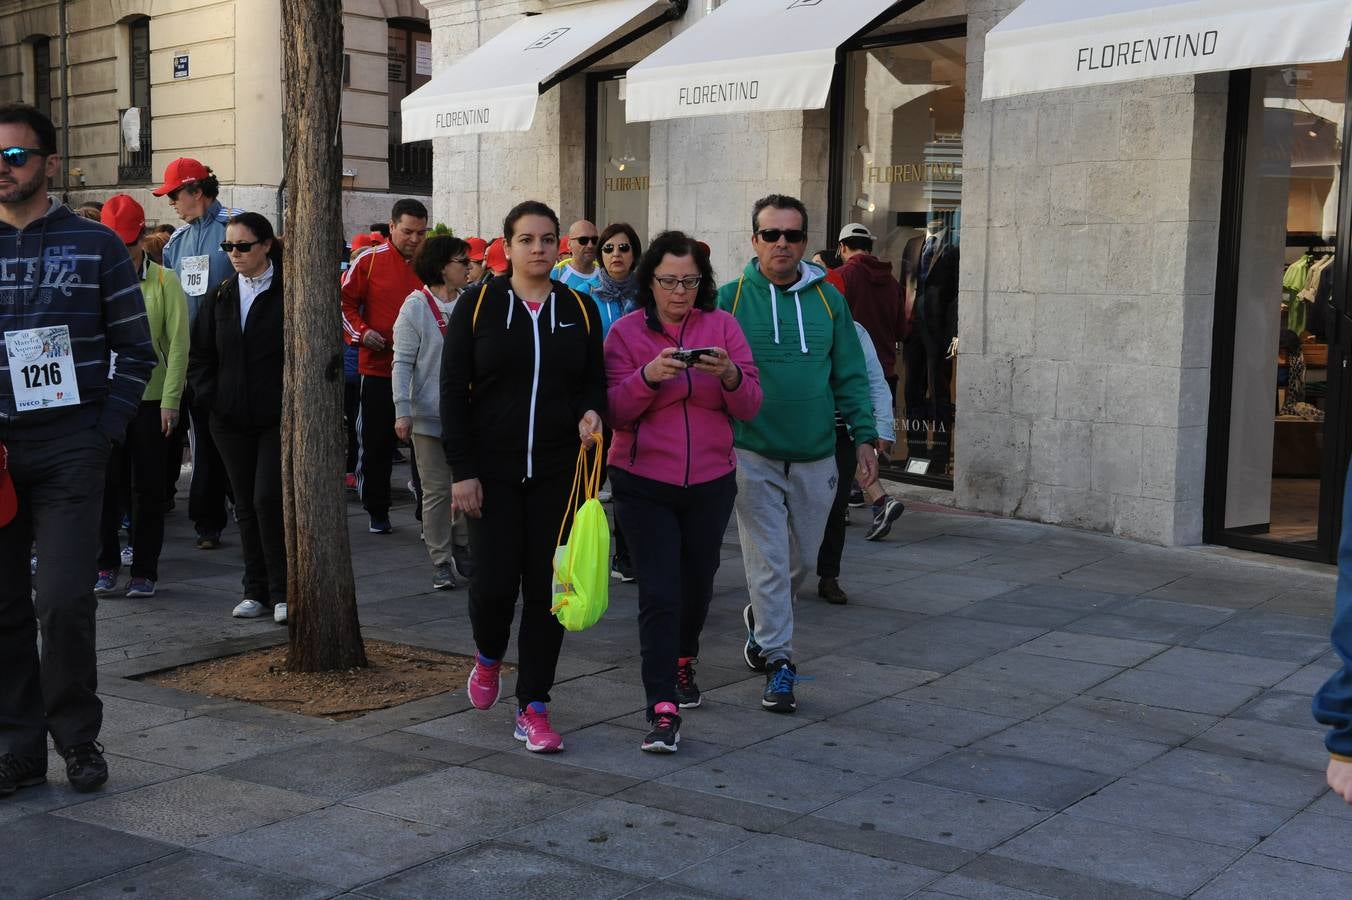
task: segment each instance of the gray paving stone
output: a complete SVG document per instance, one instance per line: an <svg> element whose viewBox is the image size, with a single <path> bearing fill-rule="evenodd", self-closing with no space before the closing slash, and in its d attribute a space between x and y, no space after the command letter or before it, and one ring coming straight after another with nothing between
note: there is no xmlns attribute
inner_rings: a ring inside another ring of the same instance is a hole
<svg viewBox="0 0 1352 900"><path fill-rule="evenodd" d="M1226 719L1216 724L1186 744L1189 749L1218 753L1322 771L1327 767L1328 757L1317 731L1291 728L1253 720Z"/></svg>
<svg viewBox="0 0 1352 900"><path fill-rule="evenodd" d="M957 847L909 837L877 828L875 823L845 823L812 815L796 818L777 829L775 833L808 842L942 872L953 872L977 857L975 852Z"/></svg>
<svg viewBox="0 0 1352 900"><path fill-rule="evenodd" d="M200 716L139 731L111 736L104 743L110 752L184 769L203 771L304 742L304 738L297 733L273 728L231 722L212 716Z"/></svg>
<svg viewBox="0 0 1352 900"><path fill-rule="evenodd" d="M1168 748L1162 744L1031 722L1024 722L975 743L973 749L1109 775L1120 775L1164 753Z"/></svg>
<svg viewBox="0 0 1352 900"><path fill-rule="evenodd" d="M1312 728L1318 730L1324 728L1314 721L1311 711L1311 696L1307 694L1270 690L1263 693L1233 713L1234 717L1240 719L1252 719L1297 728Z"/></svg>
<svg viewBox="0 0 1352 900"><path fill-rule="evenodd" d="M1172 647L1140 664L1139 670L1196 679L1268 687L1273 686L1297 670L1297 664L1258 657L1185 647Z"/></svg>
<svg viewBox="0 0 1352 900"><path fill-rule="evenodd" d="M734 897L759 898L766 896L817 896L874 898L908 893L934 879L938 873L921 868L812 844L780 836L762 835L682 872L671 880Z"/></svg>
<svg viewBox="0 0 1352 900"><path fill-rule="evenodd" d="M1038 900L1051 895L1012 888L955 874L945 877L930 886L931 890L913 895L914 900L947 900L947 898L958 897L968 900Z"/></svg>
<svg viewBox="0 0 1352 900"><path fill-rule="evenodd" d="M699 739L702 730L700 721L685 717L682 726L678 753L672 754L657 754L640 751L639 746L646 731L613 723L602 723L568 734L567 752L549 758L549 763L569 771L584 769L641 779L658 778L675 770L695 765L724 755L734 749ZM634 725L639 725L643 718L636 715Z"/></svg>
<svg viewBox="0 0 1352 900"><path fill-rule="evenodd" d="M998 597L977 602L952 611L951 616L990 622L1040 627L1050 629L1062 627L1086 614L1077 610L1012 602Z"/></svg>
<svg viewBox="0 0 1352 900"><path fill-rule="evenodd" d="M1303 808L1324 791L1326 786L1321 772L1183 748L1177 748L1131 772L1134 778L1201 791L1221 796L1295 809Z"/></svg>
<svg viewBox="0 0 1352 900"><path fill-rule="evenodd" d="M102 695L101 699L103 704L103 721L101 733L104 739L111 735L134 731L138 731L183 719L188 715L184 710L107 695Z"/></svg>
<svg viewBox="0 0 1352 900"><path fill-rule="evenodd" d="M1061 584L1037 584L1019 588L999 596L1000 600L1007 602L1063 609L1084 615L1114 609L1127 600L1129 595L1108 592Z"/></svg>
<svg viewBox="0 0 1352 900"><path fill-rule="evenodd" d="M816 684L816 673L820 670L812 661L799 659L796 670L806 680L794 687L797 708L795 719L821 720L866 705L888 694L878 691L859 692L824 689ZM702 695L710 701L742 709L756 709L760 707L766 683L763 675L749 673L752 677L706 692ZM821 663L821 671L830 672L831 663L829 658Z"/></svg>
<svg viewBox="0 0 1352 900"><path fill-rule="evenodd" d="M94 900L122 900L133 895L139 900L180 900L191 897L210 897L222 900L318 900L334 895L332 887L311 883L284 873L271 872L203 853L184 851L143 865L128 869L53 896Z"/></svg>
<svg viewBox="0 0 1352 900"><path fill-rule="evenodd" d="M880 662L942 672L951 672L991 654L1023 643L1043 633L1046 629L944 618L928 621L908 628L896 634L859 643L852 649L855 656Z"/></svg>
<svg viewBox="0 0 1352 900"><path fill-rule="evenodd" d="M657 780L662 784L787 810L806 813L866 788L880 780L879 776L843 771L779 757L770 757L754 749L734 752L711 761L676 771Z"/></svg>
<svg viewBox="0 0 1352 900"><path fill-rule="evenodd" d="M1177 745L1212 727L1217 721L1216 717L1113 700L1077 697L1035 718L1036 722L1169 745Z"/></svg>
<svg viewBox="0 0 1352 900"><path fill-rule="evenodd" d="M1119 615L1114 612L1098 613L1080 618L1064 627L1064 631L1170 644L1194 640L1204 633L1208 626L1185 624L1149 618L1142 618Z"/></svg>
<svg viewBox="0 0 1352 900"><path fill-rule="evenodd" d="M1016 719L973 712L894 698L887 698L837 717L833 721L887 734L897 734L955 746L962 746L1002 730L1016 723Z"/></svg>
<svg viewBox="0 0 1352 900"><path fill-rule="evenodd" d="M180 777L191 773L184 770L111 754L104 754L109 767L109 780L98 792L96 796L109 796L148 785ZM64 761L53 749L48 752L48 780L45 784L25 789L17 796L25 806L35 810L50 811L88 802L92 799L90 794L76 792L70 785L65 774Z"/></svg>
<svg viewBox="0 0 1352 900"><path fill-rule="evenodd" d="M576 898L619 898L642 886L644 881L612 870L589 866L560 857L496 843L486 843L421 865L362 888L362 895L393 900L423 900L430 897L460 898L473 897L488 900L518 900L523 897Z"/></svg>
<svg viewBox="0 0 1352 900"><path fill-rule="evenodd" d="M1187 575L1185 570L1118 562L1116 558L1083 566L1061 576L1062 583L1074 586L1080 586L1112 593L1137 594L1151 592Z"/></svg>
<svg viewBox="0 0 1352 900"><path fill-rule="evenodd" d="M200 845L200 850L267 869L275 873L300 877L309 881L349 889L389 875L477 842L482 836L473 822L463 821L458 828L448 829L343 806L334 806Z"/></svg>
<svg viewBox="0 0 1352 900"><path fill-rule="evenodd" d="M1238 858L1239 851L1172 836L1060 814L1019 835L994 850L996 854L1077 872L1095 878L1124 883L1175 895L1186 895L1200 887Z"/></svg>
<svg viewBox="0 0 1352 900"><path fill-rule="evenodd" d="M1294 897L1331 897L1343 896L1347 893L1348 877L1346 872L1273 858L1251 852L1194 895L1197 900L1287 900Z"/></svg>
<svg viewBox="0 0 1352 900"><path fill-rule="evenodd" d="M238 780L268 785L323 799L338 800L387 786L442 768L440 764L431 760L399 755L358 744L338 742L323 742L293 748L276 753L268 754L216 770L213 774Z"/></svg>
<svg viewBox="0 0 1352 900"><path fill-rule="evenodd" d="M1293 861L1337 869L1352 874L1352 860L1347 851L1352 844L1352 820L1321 815L1313 812L1306 812L1298 815L1256 847L1258 853Z"/></svg>
<svg viewBox="0 0 1352 900"><path fill-rule="evenodd" d="M897 695L899 699L910 700L1018 719L1034 716L1063 702L1074 694L1068 691L1054 691L1054 685L1048 684L1045 691L1007 681L993 680L981 674L968 674L966 669Z"/></svg>
<svg viewBox="0 0 1352 900"><path fill-rule="evenodd" d="M1092 696L1219 716L1230 714L1256 695L1260 689L1254 686L1216 681L1192 679L1180 675L1131 670L1093 687L1089 692Z"/></svg>
<svg viewBox="0 0 1352 900"><path fill-rule="evenodd" d="M1061 809L1112 780L1108 775L1017 757L1001 755L973 749L958 751L908 775L909 779L1048 809Z"/></svg>
<svg viewBox="0 0 1352 900"><path fill-rule="evenodd" d="M1328 655L1300 668L1289 677L1273 686L1277 689L1312 696L1331 677L1341 668L1335 656Z"/></svg>
<svg viewBox="0 0 1352 900"><path fill-rule="evenodd" d="M1112 666L1134 666L1165 650L1164 644L1060 631L1053 631L1022 644L1019 648L1020 652Z"/></svg>
<svg viewBox="0 0 1352 900"><path fill-rule="evenodd" d="M692 735L697 739L706 739L721 746L734 747L745 747L810 724L814 718L767 713L761 706L758 694L755 703L736 705L706 699L696 711L687 711L691 721ZM631 716L611 723L640 729L642 716ZM811 703L806 696L802 702ZM804 685L805 690L812 685Z"/></svg>
<svg viewBox="0 0 1352 900"><path fill-rule="evenodd" d="M576 791L524 781L493 773L463 768L454 768L423 776L349 799L345 805L451 829L466 821L476 823L483 836L488 837L514 829L538 819L593 800L592 796Z"/></svg>
<svg viewBox="0 0 1352 900"><path fill-rule="evenodd" d="M1352 818L1352 805L1347 804L1341 797L1330 790L1325 792L1316 802L1309 807L1309 811L1333 818Z"/></svg>
<svg viewBox="0 0 1352 900"><path fill-rule="evenodd" d="M873 695L873 699L893 695L941 677L939 672L888 664L841 655L833 655L828 662L820 661L811 665L812 683L804 686L804 691L827 693L844 692L856 695ZM741 673L754 675L744 668Z"/></svg>
<svg viewBox="0 0 1352 900"><path fill-rule="evenodd" d="M938 568L947 568L961 566L981 558L1008 550L1008 546L996 541L958 537L946 534L905 545L889 553L888 558L904 565L914 565Z"/></svg>
<svg viewBox="0 0 1352 900"><path fill-rule="evenodd" d="M1029 653L1017 648L986 657L960 670L954 674L975 675L988 679L1036 688L1080 692L1121 672L1121 667L1098 664Z"/></svg>
<svg viewBox="0 0 1352 900"><path fill-rule="evenodd" d="M1254 578L1224 578L1209 574L1187 575L1159 588L1149 592L1148 596L1159 599L1193 602L1217 606L1229 606L1237 608L1247 608L1272 598L1283 592L1284 588L1280 583Z"/></svg>
<svg viewBox="0 0 1352 900"><path fill-rule="evenodd" d="M974 860L955 874L1006 888L1028 891L1038 895L1061 898L1099 898L1115 900L1166 900L1170 895L1117 882L1111 882L1058 868L986 853Z"/></svg>
<svg viewBox="0 0 1352 900"><path fill-rule="evenodd" d="M647 879L665 878L752 838L753 833L736 827L611 799L605 799L566 811L543 821L503 835L501 841L578 860L584 863L612 868Z"/></svg>
<svg viewBox="0 0 1352 900"><path fill-rule="evenodd" d="M1136 597L1125 601L1111 610L1114 615L1133 618L1143 618L1180 625L1212 627L1225 621L1235 615L1235 610L1224 607L1211 607L1200 604L1182 603L1148 597Z"/></svg>
<svg viewBox="0 0 1352 900"><path fill-rule="evenodd" d="M856 795L842 799L814 813L814 817L829 819L869 831L882 831L974 851L984 851L1047 817L1050 813L1024 804L994 799L904 778L888 780Z"/></svg>
<svg viewBox="0 0 1352 900"><path fill-rule="evenodd" d="M768 740L755 746L756 751L851 772L882 776L898 775L927 763L951 751L952 747L946 744L879 732L828 721L809 725ZM685 750L683 740L681 753Z"/></svg>
<svg viewBox="0 0 1352 900"><path fill-rule="evenodd" d="M1124 778L1105 787L1066 810L1067 814L1245 850L1276 830L1292 813L1287 808L1246 801L1133 778Z"/></svg>
<svg viewBox="0 0 1352 900"><path fill-rule="evenodd" d="M634 892L625 894L625 900L717 900L720 896L669 882L654 882Z"/></svg>
<svg viewBox="0 0 1352 900"><path fill-rule="evenodd" d="M1299 588L1284 592L1254 607L1255 611L1280 613L1322 619L1331 621L1334 613L1335 603L1335 592L1332 586L1316 588Z"/></svg>
<svg viewBox="0 0 1352 900"><path fill-rule="evenodd" d="M44 813L37 813L8 821L0 831L0 858L3 862L3 892L7 898L27 900L79 885L129 867L171 854L177 849L166 844L123 833L117 830Z"/></svg>
<svg viewBox="0 0 1352 900"><path fill-rule="evenodd" d="M321 807L323 802L306 796L262 785L252 785L208 774L196 774L140 788L60 810L54 814L121 830L131 834L184 846L191 846L225 835L257 827Z"/></svg>
<svg viewBox="0 0 1352 900"><path fill-rule="evenodd" d="M1272 613L1249 613L1240 614L1227 622L1208 631L1190 644L1196 647L1304 663L1314 660L1329 648L1327 625L1311 619Z"/></svg>

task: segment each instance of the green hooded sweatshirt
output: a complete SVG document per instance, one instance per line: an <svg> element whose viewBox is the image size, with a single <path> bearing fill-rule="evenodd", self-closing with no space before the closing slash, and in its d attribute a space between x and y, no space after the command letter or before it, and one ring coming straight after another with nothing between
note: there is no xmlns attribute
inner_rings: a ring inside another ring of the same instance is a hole
<svg viewBox="0 0 1352 900"><path fill-rule="evenodd" d="M718 292L718 305L738 320L749 343L765 397L758 415L750 421L734 423L735 446L775 460L794 462L816 461L836 454L835 413L838 409L858 444L877 440L865 360L846 301L818 268L800 262L799 279L792 287L776 288L760 272L757 260L751 259L739 280L724 285Z"/></svg>

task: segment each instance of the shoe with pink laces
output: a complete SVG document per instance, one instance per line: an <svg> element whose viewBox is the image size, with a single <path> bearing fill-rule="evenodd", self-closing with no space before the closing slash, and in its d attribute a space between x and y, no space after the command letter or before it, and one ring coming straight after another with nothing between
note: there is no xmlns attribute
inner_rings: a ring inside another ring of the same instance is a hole
<svg viewBox="0 0 1352 900"><path fill-rule="evenodd" d="M525 742L528 751L542 753L560 752L563 748L562 737L550 726L546 704L537 701L529 703L525 709L518 712L514 737L518 740Z"/></svg>
<svg viewBox="0 0 1352 900"><path fill-rule="evenodd" d="M500 688L501 660L490 663L481 655L476 653L476 661L468 679L467 692L473 706L478 709L483 710L491 708L498 700Z"/></svg>

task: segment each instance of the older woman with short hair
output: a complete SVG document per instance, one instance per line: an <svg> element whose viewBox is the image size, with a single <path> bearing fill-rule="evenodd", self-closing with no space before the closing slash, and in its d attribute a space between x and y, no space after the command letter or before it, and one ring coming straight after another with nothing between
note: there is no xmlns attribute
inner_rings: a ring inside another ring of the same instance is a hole
<svg viewBox="0 0 1352 900"><path fill-rule="evenodd" d="M758 372L740 326L730 314L716 309L716 286L707 253L683 232L665 232L656 238L637 266L637 309L615 322L605 346L609 404L615 435L608 457L617 519L626 534L638 576L642 673L651 728L640 749L653 752L676 752L681 721L678 709L701 705L693 670L720 560L720 549L736 495L732 421L754 418L762 401Z"/></svg>

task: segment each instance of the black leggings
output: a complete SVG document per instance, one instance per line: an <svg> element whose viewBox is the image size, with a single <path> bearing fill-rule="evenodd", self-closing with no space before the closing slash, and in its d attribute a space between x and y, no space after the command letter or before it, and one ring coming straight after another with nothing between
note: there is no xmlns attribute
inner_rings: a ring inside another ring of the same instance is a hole
<svg viewBox="0 0 1352 900"><path fill-rule="evenodd" d="M129 427L124 446L113 448L109 457L100 526L101 549L98 561L99 569L117 571L121 565L118 532L122 515L123 486L130 485L132 500L129 510L132 524L128 540L135 552L130 576L158 580L158 562L163 545L165 488L164 465L166 440L161 431L160 400L142 402Z"/></svg>
<svg viewBox="0 0 1352 900"><path fill-rule="evenodd" d="M700 639L713 593L713 581L721 561L721 546L737 493L735 472L712 481L686 488L638 476L613 466L609 469L616 514L625 531L638 576L639 598L639 625L643 680L649 713L658 702L676 702L676 674L678 658L698 656Z"/></svg>
<svg viewBox="0 0 1352 900"><path fill-rule="evenodd" d="M269 606L286 601L287 566L283 517L280 432L279 426L244 429L232 427L213 415L211 426L214 438L235 493L236 510L245 564L243 583L245 597Z"/></svg>
<svg viewBox="0 0 1352 900"><path fill-rule="evenodd" d="M470 548L475 563L470 585L469 612L477 650L488 659L501 660L507 649L518 593L522 598L522 617L518 635L518 663L517 696L520 709L532 701L548 702L565 629L550 611L553 600L553 557L562 517L566 512L573 481L572 470L560 474L530 478L522 482L481 478L483 497L482 517L468 519Z"/></svg>
<svg viewBox="0 0 1352 900"><path fill-rule="evenodd" d="M836 453L838 480L836 492L817 557L816 571L819 578L839 578L844 544L848 501L857 464L855 446L846 428L838 425Z"/></svg>

